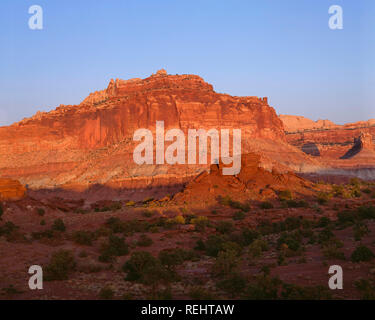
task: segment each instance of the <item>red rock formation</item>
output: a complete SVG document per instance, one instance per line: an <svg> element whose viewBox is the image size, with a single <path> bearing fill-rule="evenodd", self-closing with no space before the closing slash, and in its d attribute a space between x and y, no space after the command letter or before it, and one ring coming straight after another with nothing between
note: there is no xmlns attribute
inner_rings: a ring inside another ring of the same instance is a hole
<svg viewBox="0 0 375 320"><path fill-rule="evenodd" d="M338 159L342 157L356 144L356 139L364 132L368 133L367 144L372 146L371 137L375 137L375 119L342 125L338 125L326 120L318 123L306 118L293 116L280 116L286 130L286 136L289 143L303 150L304 151L309 150L308 146L315 146L314 150L318 150L320 156L329 159ZM316 123L316 126L311 125ZM304 119L304 121L300 120L302 118Z"/></svg>
<svg viewBox="0 0 375 320"><path fill-rule="evenodd" d="M22 198L26 195L26 188L18 181L10 179L0 179L0 200L4 201L13 200L18 200Z"/></svg>
<svg viewBox="0 0 375 320"><path fill-rule="evenodd" d="M254 97L235 97L225 94L216 93L212 86L196 75L169 75L163 70L145 79L111 80L107 89L89 95L80 105L72 106L61 105L53 111L40 113L7 127L0 127L0 177L12 177L33 188L78 186L86 188L96 183L130 188L156 185L161 178L163 184L185 182L207 166L160 166L155 165L139 166L133 162L132 153L136 144L133 140L133 133L140 128L148 128L154 131L157 119L165 121L165 130L172 128L181 128L185 133L188 129L237 128L242 130L242 150L262 153L263 160L272 166L276 163L298 167L315 164L301 152L286 143L283 125L272 107L268 105L267 100Z"/></svg>
<svg viewBox="0 0 375 320"><path fill-rule="evenodd" d="M251 153L242 155L242 168L240 173L236 176L228 176L222 175L222 164L218 165L211 165L209 172L205 172L199 175L187 185L183 192L179 193L174 197L174 201L178 203L196 204L201 205L215 204L221 197L229 196L235 200L262 200L277 197L278 191L285 190L290 190L296 195L309 195L313 194L312 183L297 176L293 172L280 173L275 170L269 171L262 168L259 155Z"/></svg>

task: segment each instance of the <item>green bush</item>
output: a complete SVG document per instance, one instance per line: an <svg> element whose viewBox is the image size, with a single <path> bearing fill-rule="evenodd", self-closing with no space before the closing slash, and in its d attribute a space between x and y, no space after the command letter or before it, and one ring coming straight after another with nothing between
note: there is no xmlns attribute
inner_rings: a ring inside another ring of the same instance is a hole
<svg viewBox="0 0 375 320"><path fill-rule="evenodd" d="M217 288L218 288L224 291L229 294L231 298L238 297L236 296L241 295L246 287L247 281L243 276L237 273L232 274L220 281L216 284Z"/></svg>
<svg viewBox="0 0 375 320"><path fill-rule="evenodd" d="M110 229L113 233L120 233L124 232L125 228L124 229L124 224L119 218L115 217L110 217L112 218L107 219L105 223L105 226Z"/></svg>
<svg viewBox="0 0 375 320"><path fill-rule="evenodd" d="M91 246L94 239L94 235L92 232L88 231L76 231L72 234L72 238L75 243L82 245L86 245Z"/></svg>
<svg viewBox="0 0 375 320"><path fill-rule="evenodd" d="M194 259L196 258L196 254L192 251L186 250L181 248L177 248L175 249L165 249L160 251L158 256L159 260L163 266L167 269L173 272L176 266L181 264L185 261Z"/></svg>
<svg viewBox="0 0 375 320"><path fill-rule="evenodd" d="M285 202L288 208L306 208L308 207L308 203L304 200L298 200L300 201L294 200L285 200Z"/></svg>
<svg viewBox="0 0 375 320"><path fill-rule="evenodd" d="M157 259L147 252L139 251L132 254L130 259L123 265L123 271L127 273L126 280L138 282L146 284L155 284L160 281L168 281L172 280L171 273L166 270Z"/></svg>
<svg viewBox="0 0 375 320"><path fill-rule="evenodd" d="M375 284L373 281L365 279L359 279L361 280L357 280L355 283L356 288L360 291L362 300L375 300Z"/></svg>
<svg viewBox="0 0 375 320"><path fill-rule="evenodd" d="M258 231L250 229L243 229L241 233L239 241L241 245L246 246L250 245L250 244L260 236Z"/></svg>
<svg viewBox="0 0 375 320"><path fill-rule="evenodd" d="M2 206L0 203L0 222L2 220L2 216L4 211Z"/></svg>
<svg viewBox="0 0 375 320"><path fill-rule="evenodd" d="M216 225L215 227L218 232L222 234L227 234L231 233L234 229L234 227L233 222L229 221L219 221Z"/></svg>
<svg viewBox="0 0 375 320"><path fill-rule="evenodd" d="M282 283L282 289L280 295L280 299L293 300L327 300L332 299L332 295L328 288L321 286L304 287L292 284Z"/></svg>
<svg viewBox="0 0 375 320"><path fill-rule="evenodd" d="M271 202L267 201L264 201L266 202L262 202L260 205L260 208L265 210L274 208L273 204Z"/></svg>
<svg viewBox="0 0 375 320"><path fill-rule="evenodd" d="M283 190L281 191L280 191L278 195L279 199L280 200L284 201L288 200L292 200L293 198L292 192L289 190Z"/></svg>
<svg viewBox="0 0 375 320"><path fill-rule="evenodd" d="M286 232L282 233L277 242L277 246L279 250L281 248L283 244L287 245L288 248L293 251L298 251L301 247L301 234L298 232Z"/></svg>
<svg viewBox="0 0 375 320"><path fill-rule="evenodd" d="M194 300L213 300L214 298L213 294L205 289L205 288L198 286L194 286L196 287L191 288L189 294L190 297Z"/></svg>
<svg viewBox="0 0 375 320"><path fill-rule="evenodd" d="M366 223L362 222L358 222L353 226L353 230L355 241L359 241L363 238L362 237L367 235L371 232L370 231Z"/></svg>
<svg viewBox="0 0 375 320"><path fill-rule="evenodd" d="M278 298L278 292L280 287L281 281L277 278L273 278L269 276L262 275L262 276L256 278L255 282L251 283L245 288L244 293L244 298L248 300L273 300Z"/></svg>
<svg viewBox="0 0 375 320"><path fill-rule="evenodd" d="M107 300L112 300L114 296L114 291L109 287L104 287L100 290L99 295L100 299Z"/></svg>
<svg viewBox="0 0 375 320"><path fill-rule="evenodd" d="M374 254L370 249L363 245L359 245L354 251L351 256L351 259L353 262L370 261L374 258Z"/></svg>
<svg viewBox="0 0 375 320"><path fill-rule="evenodd" d="M238 266L238 262L237 253L233 250L226 250L224 251L220 251L214 263L212 268L212 272L214 276L223 276L227 275L235 270Z"/></svg>
<svg viewBox="0 0 375 320"><path fill-rule="evenodd" d="M55 220L52 226L52 230L58 231L60 232L64 232L66 229L66 227L62 219L61 220L60 218Z"/></svg>
<svg viewBox="0 0 375 320"><path fill-rule="evenodd" d="M129 253L128 245L125 243L124 238L121 238L114 235L110 235L107 243L103 244L100 250L101 255L99 257L99 261L104 262L109 262L113 261L114 258L118 256L123 256Z"/></svg>
<svg viewBox="0 0 375 320"><path fill-rule="evenodd" d="M152 245L153 244L153 240L151 238L144 234L142 234L140 238L137 242L137 244L138 246L147 247Z"/></svg>
<svg viewBox="0 0 375 320"><path fill-rule="evenodd" d="M233 219L237 221L238 220L243 220L245 217L245 213L242 211L238 211L234 213L233 218Z"/></svg>
<svg viewBox="0 0 375 320"><path fill-rule="evenodd" d="M44 278L46 281L61 280L67 280L70 273L75 270L76 264L73 252L66 250L59 250L53 254L48 265L44 269Z"/></svg>
<svg viewBox="0 0 375 320"><path fill-rule="evenodd" d="M240 202L232 200L229 196L224 196L226 197L221 198L219 202L220 202L220 204L228 206L234 209L238 209L244 211L244 212L248 212L250 209L249 205L247 204L243 204Z"/></svg>
<svg viewBox="0 0 375 320"><path fill-rule="evenodd" d="M37 212L39 216L44 216L45 214L45 210L43 208L39 208L38 207Z"/></svg>

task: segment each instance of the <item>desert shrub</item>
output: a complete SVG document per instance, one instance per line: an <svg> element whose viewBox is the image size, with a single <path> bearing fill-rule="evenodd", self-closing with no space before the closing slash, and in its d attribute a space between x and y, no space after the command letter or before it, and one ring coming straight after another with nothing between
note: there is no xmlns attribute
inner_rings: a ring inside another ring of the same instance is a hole
<svg viewBox="0 0 375 320"><path fill-rule="evenodd" d="M362 193L361 195L361 190L359 188L355 188L351 190L350 195L353 198L357 198L361 197Z"/></svg>
<svg viewBox="0 0 375 320"><path fill-rule="evenodd" d="M4 211L2 206L0 203L0 222L2 220L2 216Z"/></svg>
<svg viewBox="0 0 375 320"><path fill-rule="evenodd" d="M286 232L282 233L277 242L277 246L279 250L282 246L282 245L286 245L288 249L292 250L293 251L298 251L301 247L301 234L298 232Z"/></svg>
<svg viewBox="0 0 375 320"><path fill-rule="evenodd" d="M40 216L44 216L45 214L45 210L42 208L38 208L37 210L37 214Z"/></svg>
<svg viewBox="0 0 375 320"><path fill-rule="evenodd" d="M287 217L284 222L285 224L286 230L291 231L293 230L298 229L301 227L301 219L297 217Z"/></svg>
<svg viewBox="0 0 375 320"><path fill-rule="evenodd" d="M106 220L105 225L108 228L114 233L120 233L124 232L125 229L124 224L119 218L115 217L111 217Z"/></svg>
<svg viewBox="0 0 375 320"><path fill-rule="evenodd" d="M46 231L36 232L32 232L32 238L36 240L39 240L47 238L47 239L51 239L55 236L55 232L52 230L44 230Z"/></svg>
<svg viewBox="0 0 375 320"><path fill-rule="evenodd" d="M153 216L154 214L152 211L148 210L144 210L142 213L143 216L147 218L149 218Z"/></svg>
<svg viewBox="0 0 375 320"><path fill-rule="evenodd" d="M107 242L103 244L101 248L100 247L100 252L99 261L104 262L109 262L113 261L114 258L118 256L123 256L129 253L128 245L125 243L124 238L121 238L114 235L110 235Z"/></svg>
<svg viewBox="0 0 375 320"><path fill-rule="evenodd" d="M335 197L343 197L345 194L345 187L341 185L333 185L332 188L333 193Z"/></svg>
<svg viewBox="0 0 375 320"><path fill-rule="evenodd" d="M125 203L125 206L130 207L136 206L134 205L137 204L133 201L129 201Z"/></svg>
<svg viewBox="0 0 375 320"><path fill-rule="evenodd" d="M331 293L329 289L323 286L318 286L304 287L292 284L282 283L282 289L280 295L280 299L295 300L328 300L332 298Z"/></svg>
<svg viewBox="0 0 375 320"><path fill-rule="evenodd" d="M159 252L158 258L162 265L166 267L169 270L173 272L176 266L181 264L185 261L195 259L196 255L194 252L187 250L179 248L175 248L177 249L165 249Z"/></svg>
<svg viewBox="0 0 375 320"><path fill-rule="evenodd" d="M105 300L109 300L113 299L114 295L114 292L110 287L106 286L101 289L99 293L99 298Z"/></svg>
<svg viewBox="0 0 375 320"><path fill-rule="evenodd" d="M171 287L169 286L166 287L166 288L152 291L151 295L148 296L147 299L152 300L171 300L173 299Z"/></svg>
<svg viewBox="0 0 375 320"><path fill-rule="evenodd" d="M40 222L41 227L42 226L46 225L46 222L43 218Z"/></svg>
<svg viewBox="0 0 375 320"><path fill-rule="evenodd" d="M343 211L338 213L337 218L338 218L337 222L340 226L345 227L349 226L355 223L356 219L358 218L354 211L346 210Z"/></svg>
<svg viewBox="0 0 375 320"><path fill-rule="evenodd" d="M241 295L246 287L247 282L246 278L241 275L237 273L233 273L217 283L216 286L221 290L222 290L229 294L231 298L233 298L239 295Z"/></svg>
<svg viewBox="0 0 375 320"><path fill-rule="evenodd" d="M359 245L354 251L351 256L351 259L353 262L370 261L374 258L374 253L367 247L363 245Z"/></svg>
<svg viewBox="0 0 375 320"><path fill-rule="evenodd" d="M56 231L63 232L66 230L66 227L62 219L59 218L59 219L54 220L52 227L52 230Z"/></svg>
<svg viewBox="0 0 375 320"><path fill-rule="evenodd" d="M199 286L194 286L196 287L192 287L189 292L189 296L194 300L213 300L214 298L213 294L204 288Z"/></svg>
<svg viewBox="0 0 375 320"><path fill-rule="evenodd" d="M241 233L240 240L239 239L240 243L244 246L248 246L249 245L260 236L258 231L250 229L243 229Z"/></svg>
<svg viewBox="0 0 375 320"><path fill-rule="evenodd" d="M267 241L266 241L262 239L256 239L250 245L249 244L248 251L252 258L256 258L261 256L264 251L268 251L269 248L268 245Z"/></svg>
<svg viewBox="0 0 375 320"><path fill-rule="evenodd" d="M123 271L127 273L126 280L138 282L146 284L155 284L158 282L163 280L166 281L172 280L171 277L171 273L166 270L157 259L147 252L139 251L132 254L130 259L123 265Z"/></svg>
<svg viewBox="0 0 375 320"><path fill-rule="evenodd" d="M375 300L375 284L373 281L366 279L360 279L355 282L355 287L360 291L362 300Z"/></svg>
<svg viewBox="0 0 375 320"><path fill-rule="evenodd" d="M173 219L176 224L185 224L185 218L181 215L176 216L174 219Z"/></svg>
<svg viewBox="0 0 375 320"><path fill-rule="evenodd" d="M152 245L153 244L153 240L151 238L144 234L142 234L140 238L137 242L137 244L138 246L147 247Z"/></svg>
<svg viewBox="0 0 375 320"><path fill-rule="evenodd" d="M269 276L262 275L262 276L257 277L255 281L251 283L245 288L244 293L244 298L250 300L269 300L278 298L278 293L281 282L278 278L273 278Z"/></svg>
<svg viewBox="0 0 375 320"><path fill-rule="evenodd" d="M212 272L214 276L223 276L227 275L235 270L238 266L238 260L237 253L233 250L227 250L223 251L220 251L212 267Z"/></svg>
<svg viewBox="0 0 375 320"><path fill-rule="evenodd" d="M349 182L349 184L353 186L358 187L362 184L361 183L360 179L356 178L351 178Z"/></svg>
<svg viewBox="0 0 375 320"><path fill-rule="evenodd" d="M369 188L364 188L363 190L362 188L362 192L366 194L371 194L371 189Z"/></svg>
<svg viewBox="0 0 375 320"><path fill-rule="evenodd" d="M375 206L362 206L357 209L358 215L360 219L375 219Z"/></svg>
<svg viewBox="0 0 375 320"><path fill-rule="evenodd" d="M329 242L323 246L322 251L324 258L329 259L336 259L345 260L345 256L344 252L340 251L339 248L340 248L344 245L341 242L337 241L331 241Z"/></svg>
<svg viewBox="0 0 375 320"><path fill-rule="evenodd" d="M71 251L65 250L60 250L54 253L53 253L49 263L44 269L44 278L46 281L61 280L67 280L70 273L75 270L76 266L74 255Z"/></svg>
<svg viewBox="0 0 375 320"><path fill-rule="evenodd" d="M327 217L321 217L318 222L317 221L316 227L320 228L324 228L330 225L331 224L331 220Z"/></svg>
<svg viewBox="0 0 375 320"><path fill-rule="evenodd" d="M326 227L319 232L318 237L318 242L323 245L327 243L333 239L335 238L335 237L330 227Z"/></svg>
<svg viewBox="0 0 375 320"><path fill-rule="evenodd" d="M191 223L194 224L196 230L200 232L201 232L205 231L206 227L208 227L210 223L209 222L208 218L205 216L198 216L200 217L193 218L191 219Z"/></svg>
<svg viewBox="0 0 375 320"><path fill-rule="evenodd" d="M223 205L228 206L234 209L238 209L244 211L244 212L248 212L250 209L250 208L248 204L244 204L240 202L232 200L229 196L225 196L225 197L220 198L219 202Z"/></svg>
<svg viewBox="0 0 375 320"><path fill-rule="evenodd" d="M289 208L306 208L308 207L308 203L304 200L285 200L286 206Z"/></svg>
<svg viewBox="0 0 375 320"><path fill-rule="evenodd" d="M238 211L234 213L233 218L233 219L237 221L238 220L243 220L245 217L245 213L242 211Z"/></svg>
<svg viewBox="0 0 375 320"><path fill-rule="evenodd" d="M222 234L227 234L231 233L234 229L234 227L233 222L229 221L219 221L216 225L215 227L218 232Z"/></svg>
<svg viewBox="0 0 375 320"><path fill-rule="evenodd" d="M83 230L81 231L76 231L72 234L72 238L75 243L82 245L86 245L91 246L94 239L94 235L92 232Z"/></svg>
<svg viewBox="0 0 375 320"><path fill-rule="evenodd" d="M225 240L223 236L219 235L210 235L206 241L205 242L201 241L199 244L199 240L196 247L196 248L205 250L206 254L210 256L216 257L220 251L221 251L226 240Z"/></svg>
<svg viewBox="0 0 375 320"><path fill-rule="evenodd" d="M288 200L292 200L293 198L292 192L289 190L281 190L283 191L279 191L278 198L279 196L279 200L284 201Z"/></svg>
<svg viewBox="0 0 375 320"><path fill-rule="evenodd" d="M0 227L0 236L6 235L4 236L9 236L15 231L19 228L19 227L14 224L13 222L8 221L1 226Z"/></svg>
<svg viewBox="0 0 375 320"><path fill-rule="evenodd" d="M319 192L317 196L317 202L321 205L323 205L327 204L330 199L331 198L329 194L324 192Z"/></svg>
<svg viewBox="0 0 375 320"><path fill-rule="evenodd" d="M366 223L362 222L358 222L353 226L353 230L355 241L359 241L361 240L363 236L368 235L370 231Z"/></svg>
<svg viewBox="0 0 375 320"><path fill-rule="evenodd" d="M265 210L270 209L272 209L274 207L272 203L268 201L265 201L260 204L260 208Z"/></svg>
<svg viewBox="0 0 375 320"><path fill-rule="evenodd" d="M124 221L122 225L123 225L123 233L126 235L131 235L135 233L144 232L146 232L151 226L151 224L146 221L132 220L128 221Z"/></svg>

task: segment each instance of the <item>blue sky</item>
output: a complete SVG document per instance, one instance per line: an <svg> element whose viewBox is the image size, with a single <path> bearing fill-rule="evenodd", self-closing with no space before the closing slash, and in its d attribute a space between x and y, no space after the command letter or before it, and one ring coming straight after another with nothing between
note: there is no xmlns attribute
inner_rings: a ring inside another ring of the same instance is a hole
<svg viewBox="0 0 375 320"><path fill-rule="evenodd" d="M32 115L38 110L52 110L60 104L77 104L92 91L105 88L111 78L146 77L162 67L172 74L196 73L213 85L216 91L236 95L269 96L269 102L279 114L290 114L301 115L314 119L330 119L339 123L359 121L375 117L375 0L260 0L256 1L218 0L133 0L59 0L2 0L0 14L0 125L6 125ZM28 29L28 8L35 4L42 6L44 13L44 29L39 32ZM333 4L342 5L344 12L344 30L330 30L328 26L328 9Z"/></svg>

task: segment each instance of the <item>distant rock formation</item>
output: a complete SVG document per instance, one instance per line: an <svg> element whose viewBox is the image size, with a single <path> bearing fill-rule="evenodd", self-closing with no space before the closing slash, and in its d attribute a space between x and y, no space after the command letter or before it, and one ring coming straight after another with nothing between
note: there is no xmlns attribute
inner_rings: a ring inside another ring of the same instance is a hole
<svg viewBox="0 0 375 320"><path fill-rule="evenodd" d="M337 125L330 121L326 120L313 121L304 117L288 116L283 115L279 117L283 122L286 134L287 141L292 145L299 148L304 152L315 157L322 157L322 161L328 160L330 165L335 165L331 160L344 159L350 159L360 150L365 149L370 151L373 146L372 137L375 137L375 119L342 125ZM375 166L375 156L371 161L371 157L367 157L365 162L361 164L361 159L357 159L357 163L352 165L371 165Z"/></svg>
<svg viewBox="0 0 375 320"><path fill-rule="evenodd" d="M369 133L362 132L359 137L354 139L354 144L352 148L343 156L342 155L341 159L349 159L360 154L362 152L368 151L372 153L374 150L373 138L371 134ZM375 152L374 155L375 157Z"/></svg>
<svg viewBox="0 0 375 320"><path fill-rule="evenodd" d="M22 198L26 195L26 188L18 181L10 179L0 179L0 200L3 201L14 200L18 200Z"/></svg>

